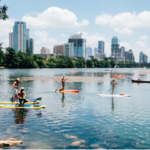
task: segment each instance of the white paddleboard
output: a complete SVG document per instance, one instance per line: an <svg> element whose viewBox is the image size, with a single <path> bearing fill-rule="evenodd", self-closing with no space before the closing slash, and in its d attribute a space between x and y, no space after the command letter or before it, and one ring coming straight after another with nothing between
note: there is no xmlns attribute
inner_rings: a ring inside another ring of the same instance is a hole
<svg viewBox="0 0 150 150"><path fill-rule="evenodd" d="M120 94L112 94L114 95L110 94L97 94L98 96L109 97L131 97L131 95L127 94L122 95Z"/></svg>

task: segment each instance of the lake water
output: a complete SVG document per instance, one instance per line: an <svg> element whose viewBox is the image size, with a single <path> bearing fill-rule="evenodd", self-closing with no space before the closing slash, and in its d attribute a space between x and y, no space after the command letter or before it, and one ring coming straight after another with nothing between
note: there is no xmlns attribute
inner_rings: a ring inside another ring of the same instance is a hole
<svg viewBox="0 0 150 150"><path fill-rule="evenodd" d="M115 94L131 94L131 98L109 97L100 97L96 94L104 93L112 87L112 83L110 81L98 82L82 82L66 83L66 89L73 89L80 90L80 92L76 94L70 93L58 93L52 92L60 85L52 80L47 81L43 80L33 81L24 81L20 86L24 86L27 94L27 98L30 99L38 97L42 97L41 105L46 105L46 109L39 110L29 109L22 109L0 108L0 140L5 140L9 138L15 138L23 140L24 144L9 148L29 148L39 149L50 148L81 148L79 149L96 148L150 148L150 84L146 83L142 84L132 83L130 79L136 79L140 76L141 80L150 80L150 73L140 75L136 72L141 71L146 71L147 69L106 69L116 72L129 72L124 79L120 79L114 91ZM0 69L0 97L1 101L9 101L9 98L12 97L13 91L13 86L12 88L13 81L7 79L13 79L23 74L24 77L50 76L73 75L69 72L73 69ZM111 77L110 73L107 73L105 68L97 69L92 69L87 73L85 69L75 69L80 72L75 76L91 76L107 78Z"/></svg>

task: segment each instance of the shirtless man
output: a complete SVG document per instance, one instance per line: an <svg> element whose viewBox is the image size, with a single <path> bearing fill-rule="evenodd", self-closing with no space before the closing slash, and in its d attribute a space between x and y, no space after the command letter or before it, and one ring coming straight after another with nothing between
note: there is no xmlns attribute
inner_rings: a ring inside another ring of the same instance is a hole
<svg viewBox="0 0 150 150"><path fill-rule="evenodd" d="M65 79L65 75L64 74L61 80L62 87L63 88L59 90L62 91L63 91L65 87L65 81L68 79Z"/></svg>
<svg viewBox="0 0 150 150"><path fill-rule="evenodd" d="M19 99L17 99L17 95L19 91L18 87L19 88L18 86L20 82L21 83L22 83L21 79L20 81L18 77L13 84L14 90L15 97L14 95L15 106L17 103L16 101Z"/></svg>
<svg viewBox="0 0 150 150"><path fill-rule="evenodd" d="M17 97L19 98L20 106L24 106L25 101L26 102L29 102L29 100L25 99L26 95L25 90L24 92L24 87L21 87L21 90L18 92Z"/></svg>
<svg viewBox="0 0 150 150"><path fill-rule="evenodd" d="M113 94L114 88L116 85L115 84L115 80L113 78L112 83L112 96Z"/></svg>

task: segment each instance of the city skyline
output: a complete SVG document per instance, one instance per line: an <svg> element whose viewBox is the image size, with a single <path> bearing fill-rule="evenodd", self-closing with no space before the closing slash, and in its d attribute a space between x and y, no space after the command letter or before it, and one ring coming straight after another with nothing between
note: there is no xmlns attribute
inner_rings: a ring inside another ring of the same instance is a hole
<svg viewBox="0 0 150 150"><path fill-rule="evenodd" d="M10 1L8 0L2 0L0 3L1 5L6 4L8 7L8 11L9 19L5 21L0 20L0 29L1 27L0 41L4 42L4 47L8 47L9 43L8 35L12 26L13 26L13 22L19 20L27 22L27 28L30 28L30 33L31 37L35 40L35 53L39 53L42 46L47 47L52 51L55 44L59 44L66 43L70 35L79 32L83 33L82 37L86 39L87 41L86 45L92 47L93 52L95 47L97 47L97 41L105 41L105 53L108 58L111 53L111 39L113 36L117 36L120 47L124 46L126 50L132 49L135 56L135 61L138 62L139 60L139 54L142 50L146 55L150 56L150 51L149 36L148 31L150 27L149 24L150 20L148 16L149 16L150 12L149 6L150 2L147 0L141 1L137 0L128 1L108 0L107 2L103 0L100 1L94 0L92 2L89 0L82 0L78 2L74 0L70 3L70 0L64 0L63 4L62 1L58 0L54 1L48 0L32 0L32 3L28 0L20 2L19 0ZM16 10L16 2L19 9L20 10ZM94 8L90 13L89 8ZM101 9L99 9L98 5L101 5ZM25 6L29 6L27 10ZM114 10L114 6L118 8ZM45 18L49 18L48 20Z"/></svg>

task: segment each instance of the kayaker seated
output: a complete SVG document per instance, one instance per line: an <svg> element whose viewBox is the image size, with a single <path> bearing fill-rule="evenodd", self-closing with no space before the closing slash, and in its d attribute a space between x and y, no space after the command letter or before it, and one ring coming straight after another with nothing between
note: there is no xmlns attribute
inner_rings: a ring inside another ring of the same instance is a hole
<svg viewBox="0 0 150 150"><path fill-rule="evenodd" d="M25 99L26 95L25 90L24 92L24 87L21 87L21 90L19 91L17 96L18 96L20 104L20 106L24 106L25 101L26 102L29 102L29 100Z"/></svg>
<svg viewBox="0 0 150 150"><path fill-rule="evenodd" d="M65 79L65 75L64 74L61 80L62 87L63 88L59 90L62 91L63 91L65 87L65 81L68 79Z"/></svg>
<svg viewBox="0 0 150 150"><path fill-rule="evenodd" d="M140 81L140 78L138 76L138 81Z"/></svg>

